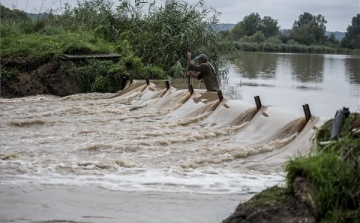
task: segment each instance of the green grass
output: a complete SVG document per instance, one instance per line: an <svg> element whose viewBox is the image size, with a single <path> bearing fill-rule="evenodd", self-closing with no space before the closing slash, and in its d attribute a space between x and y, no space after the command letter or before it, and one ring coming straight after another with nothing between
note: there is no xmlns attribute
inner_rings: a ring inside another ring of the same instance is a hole
<svg viewBox="0 0 360 223"><path fill-rule="evenodd" d="M292 198L291 194L287 188L277 187L279 186L273 186L257 194L251 199L248 201L241 204L240 204L239 208L241 208L245 206L248 208L262 208L279 206L289 204Z"/></svg>
<svg viewBox="0 0 360 223"><path fill-rule="evenodd" d="M314 147L312 151L308 156L296 157L288 161L286 165L286 180L287 184L284 188L276 186L267 189L261 192L248 201L238 206L238 210L245 208L260 208L277 207L291 203L294 199L293 194L293 183L297 177L304 177L309 181L314 192L314 201L318 211L317 222L326 223L346 223L350 222L355 223L360 223L360 136L348 134L356 115L352 114L344 120L339 138L331 140L334 142L324 147L319 146L316 142L330 140L331 135L332 119L325 122L315 134Z"/></svg>
<svg viewBox="0 0 360 223"><path fill-rule="evenodd" d="M340 135L337 139L333 139L334 142L322 147L317 144L314 144L313 152L307 156L295 158L289 161L286 167L287 176L286 177L288 187L291 189L293 181L298 175L307 178L311 183L315 190L315 201L319 211L320 219L325 222L330 219L337 219L329 222L360 222L360 143L360 137L352 136L349 132L352 123L354 119L355 115L351 114L348 118L344 120ZM331 136L331 129L333 120L329 120L318 130L315 137L317 142L325 141L329 141Z"/></svg>

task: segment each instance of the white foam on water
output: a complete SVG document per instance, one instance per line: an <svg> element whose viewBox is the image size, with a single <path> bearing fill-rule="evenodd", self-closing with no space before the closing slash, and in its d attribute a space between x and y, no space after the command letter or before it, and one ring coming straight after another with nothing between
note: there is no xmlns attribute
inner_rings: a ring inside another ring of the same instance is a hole
<svg viewBox="0 0 360 223"><path fill-rule="evenodd" d="M46 172L39 171L37 174L22 174L2 176L1 184L33 184L64 185L84 187L99 187L110 190L155 192L161 192L180 193L184 192L188 193L211 194L243 194L256 193L275 185L284 185L284 179L283 174L279 173L267 175L254 172L245 174L223 170L203 169L204 170L185 171L176 168L160 169L147 169L135 168L131 169L121 168L117 170L115 174L87 175L74 175L70 174L62 175L57 173L49 174L49 167ZM87 167L90 170L96 168L95 164ZM30 168L25 166L22 168Z"/></svg>
<svg viewBox="0 0 360 223"><path fill-rule="evenodd" d="M106 188L110 190L182 192L213 194L238 194L255 193L271 186L284 183L283 165L287 157L298 152L301 148L303 153L309 150L311 137L314 131L311 127L317 124L318 119L314 119L308 123L302 132L298 133L306 124L300 114L285 111L280 108L264 106L259 112L250 103L225 99L220 102L215 93L206 93L200 90L191 95L185 90L167 89L158 89L152 84L137 83L122 94L102 94L96 93L74 95L62 98L47 95L10 99L1 99L0 126L1 137L0 146L0 180L2 184L48 184L71 185Z"/></svg>

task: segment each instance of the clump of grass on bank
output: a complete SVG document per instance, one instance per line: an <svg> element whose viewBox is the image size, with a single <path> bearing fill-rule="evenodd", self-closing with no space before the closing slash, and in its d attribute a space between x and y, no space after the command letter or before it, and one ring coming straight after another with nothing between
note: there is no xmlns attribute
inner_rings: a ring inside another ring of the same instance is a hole
<svg viewBox="0 0 360 223"><path fill-rule="evenodd" d="M295 205L295 197L299 198L299 194L295 195L295 189L299 184L295 185L296 179L305 179L309 184L309 188L304 188L300 185L302 193L307 193L300 195L313 202L315 210L311 210L319 222L325 223L330 222L339 223L360 222L360 137L359 133L353 134L351 130L358 121L360 124L360 113L355 113L344 119L340 134L336 139L331 139L331 131L333 120L329 120L322 125L317 131L315 135L313 151L307 156L293 158L287 164L285 169L287 173L286 178L287 186L283 187L274 186L261 192L248 201L239 205L236 210L243 214L246 213L251 215L259 210L268 210L273 207L278 208L290 205ZM319 142L330 142L323 147ZM299 188L297 188L297 193L299 193Z"/></svg>
<svg viewBox="0 0 360 223"><path fill-rule="evenodd" d="M352 114L345 119L339 137L335 140L325 146L321 146L315 143L314 152L305 157L300 157L290 160L286 167L288 187L291 189L294 179L298 176L304 177L310 181L315 191L315 203L319 211L319 216L320 222L360 222L360 137L350 134L350 130L356 114ZM317 131L316 138L316 142L330 141L331 129L333 120L329 120Z"/></svg>

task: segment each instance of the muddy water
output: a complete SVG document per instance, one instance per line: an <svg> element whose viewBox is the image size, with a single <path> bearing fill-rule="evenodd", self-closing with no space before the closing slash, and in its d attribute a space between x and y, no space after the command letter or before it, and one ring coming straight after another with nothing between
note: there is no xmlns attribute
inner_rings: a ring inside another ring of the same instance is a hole
<svg viewBox="0 0 360 223"><path fill-rule="evenodd" d="M222 81L223 101L219 101L216 93L205 93L203 84L195 79L190 80L196 92L190 96L187 80L170 80L171 88L166 91L164 81L152 81L148 87L144 80L136 81L118 94L100 94L96 93L75 95L62 98L48 95L11 99L0 98L0 198L0 221L5 222L79 222L220 222L231 214L238 202L269 186L284 183L283 166L289 158L309 152L314 129L333 116L336 110L346 106L352 111L360 108L359 56L245 53L239 66L231 66L229 75ZM313 115L307 124L301 107L305 102L309 104ZM256 95L260 96L263 106L258 112L253 99Z"/></svg>
<svg viewBox="0 0 360 223"><path fill-rule="evenodd" d="M119 94L81 94L61 98L48 95L43 95L13 99L0 99L1 109L1 119L0 168L2 184L20 184L29 182L43 184L104 187L111 190L134 191L187 192L210 194L244 194L257 192L269 186L283 182L282 165L288 154L306 152L310 149L309 139L313 133L312 127L320 120L314 116L307 125L303 115L285 112L280 109L264 106L258 112L255 105L241 101L225 99L220 102L216 93L207 93L198 88L192 96L186 89L177 89L172 87L168 90L152 83L148 86L141 81L138 81Z"/></svg>

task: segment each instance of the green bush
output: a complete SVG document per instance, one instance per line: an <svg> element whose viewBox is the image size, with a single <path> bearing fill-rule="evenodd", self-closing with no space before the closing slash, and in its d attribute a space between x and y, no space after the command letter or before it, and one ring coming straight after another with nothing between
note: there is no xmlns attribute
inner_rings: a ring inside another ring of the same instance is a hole
<svg viewBox="0 0 360 223"><path fill-rule="evenodd" d="M120 90L122 85L123 77L126 75L123 73L119 73L122 72L118 69L119 65L111 61L88 60L83 62L79 62L68 68L62 71L63 72L73 76L83 88L83 92L115 92Z"/></svg>
<svg viewBox="0 0 360 223"><path fill-rule="evenodd" d="M165 79L166 77L165 73L161 68L151 65L149 65L144 68L144 70L145 74L151 79Z"/></svg>
<svg viewBox="0 0 360 223"><path fill-rule="evenodd" d="M100 92L104 93L105 92L109 92L110 90L111 82L109 78L105 76L97 75L99 76L96 76L94 81L91 85L91 91L96 92Z"/></svg>

